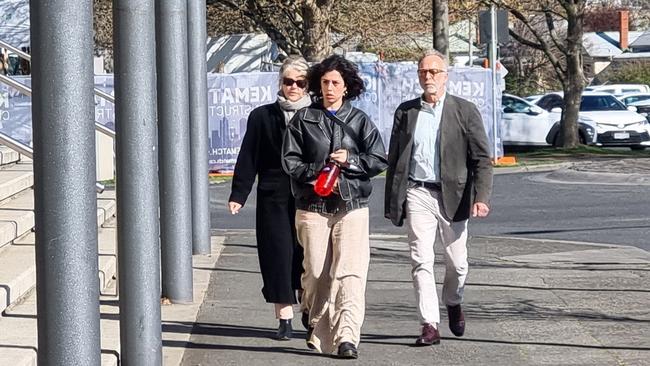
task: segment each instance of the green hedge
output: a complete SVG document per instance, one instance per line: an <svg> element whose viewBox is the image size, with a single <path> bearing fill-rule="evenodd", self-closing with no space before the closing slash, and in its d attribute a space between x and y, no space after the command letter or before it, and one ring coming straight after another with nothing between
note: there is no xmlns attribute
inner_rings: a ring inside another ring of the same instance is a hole
<svg viewBox="0 0 650 366"><path fill-rule="evenodd" d="M598 81L598 84L609 84L624 83L643 84L650 85L650 60L629 60L627 61L620 61L614 62L608 67L595 77L595 81Z"/></svg>

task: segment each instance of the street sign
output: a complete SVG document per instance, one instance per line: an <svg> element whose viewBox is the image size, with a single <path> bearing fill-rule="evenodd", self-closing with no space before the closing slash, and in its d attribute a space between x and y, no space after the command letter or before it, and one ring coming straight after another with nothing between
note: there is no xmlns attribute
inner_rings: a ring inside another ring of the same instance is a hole
<svg viewBox="0 0 650 366"><path fill-rule="evenodd" d="M508 24L508 14L507 10L497 10L496 12L497 18L496 25L497 43L504 44L509 41ZM491 39L490 10L479 11L479 40L481 44L489 44Z"/></svg>

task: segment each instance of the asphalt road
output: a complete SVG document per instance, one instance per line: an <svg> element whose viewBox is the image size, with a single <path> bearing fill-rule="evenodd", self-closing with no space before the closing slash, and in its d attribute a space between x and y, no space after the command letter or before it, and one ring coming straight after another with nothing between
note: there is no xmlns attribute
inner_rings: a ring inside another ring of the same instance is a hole
<svg viewBox="0 0 650 366"><path fill-rule="evenodd" d="M650 208L650 197L647 186L621 185L594 185L551 183L543 181L545 173L495 175L491 212L489 218L470 221L470 235L507 236L611 244L631 245L650 251L650 216L647 212ZM247 204L239 215L231 216L225 208L230 186L230 182L211 186L212 227L220 229L249 229L254 227L255 218L254 207L254 191ZM384 179L380 177L373 180L375 186L370 205L371 233L404 234L404 228L396 228L387 220L383 218L383 191Z"/></svg>

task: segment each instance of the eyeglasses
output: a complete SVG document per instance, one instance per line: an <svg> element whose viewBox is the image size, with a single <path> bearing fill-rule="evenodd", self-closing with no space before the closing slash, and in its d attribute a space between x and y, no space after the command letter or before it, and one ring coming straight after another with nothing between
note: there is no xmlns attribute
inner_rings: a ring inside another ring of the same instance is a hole
<svg viewBox="0 0 650 366"><path fill-rule="evenodd" d="M305 80L296 80L289 78L284 77L282 83L286 86L291 86L295 83L299 88L305 88L307 85L307 81Z"/></svg>
<svg viewBox="0 0 650 366"><path fill-rule="evenodd" d="M439 74L447 72L446 70L438 69L418 69L417 72L420 77L426 77L427 74L432 75L430 76L434 77Z"/></svg>

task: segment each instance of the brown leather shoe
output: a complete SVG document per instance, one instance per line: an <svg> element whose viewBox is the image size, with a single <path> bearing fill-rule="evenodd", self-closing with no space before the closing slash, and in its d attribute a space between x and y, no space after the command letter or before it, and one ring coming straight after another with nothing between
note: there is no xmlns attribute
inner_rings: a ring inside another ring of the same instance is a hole
<svg viewBox="0 0 650 366"><path fill-rule="evenodd" d="M449 321L449 327L451 331L455 336L459 337L463 336L465 329L465 325L464 314L460 304L453 306L446 305Z"/></svg>
<svg viewBox="0 0 650 366"><path fill-rule="evenodd" d="M431 324L426 323L422 327L421 336L416 340L415 345L418 346L427 346L441 343L440 342L440 335L437 329Z"/></svg>

